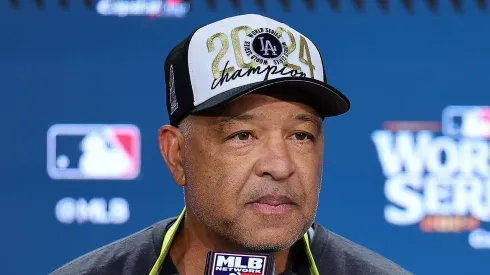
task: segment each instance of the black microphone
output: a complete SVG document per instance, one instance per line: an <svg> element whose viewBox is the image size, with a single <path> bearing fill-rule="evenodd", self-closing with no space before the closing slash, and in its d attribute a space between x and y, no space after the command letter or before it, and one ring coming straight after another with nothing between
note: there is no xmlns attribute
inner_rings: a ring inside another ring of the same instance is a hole
<svg viewBox="0 0 490 275"><path fill-rule="evenodd" d="M210 251L207 255L205 271L205 275L275 275L274 257L270 254L260 253L229 252L225 251Z"/></svg>

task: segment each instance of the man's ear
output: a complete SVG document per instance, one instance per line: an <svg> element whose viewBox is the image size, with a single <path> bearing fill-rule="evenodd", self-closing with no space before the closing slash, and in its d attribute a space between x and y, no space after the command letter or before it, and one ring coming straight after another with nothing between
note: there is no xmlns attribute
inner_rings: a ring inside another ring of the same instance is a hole
<svg viewBox="0 0 490 275"><path fill-rule="evenodd" d="M159 143L160 151L173 178L176 184L180 186L185 186L185 176L183 166L182 151L184 147L184 138L182 134L179 129L173 126L169 125L165 125L160 128L158 137Z"/></svg>

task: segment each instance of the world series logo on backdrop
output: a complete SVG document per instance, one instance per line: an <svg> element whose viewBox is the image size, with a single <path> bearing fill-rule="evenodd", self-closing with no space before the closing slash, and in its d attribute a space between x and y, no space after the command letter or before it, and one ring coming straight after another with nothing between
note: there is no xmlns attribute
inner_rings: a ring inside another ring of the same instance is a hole
<svg viewBox="0 0 490 275"><path fill-rule="evenodd" d="M407 226L418 224L422 232L445 233L456 233L469 232L468 243L473 249L490 249L490 232L486 228L490 222L490 107L482 106L448 106L443 111L442 122L414 121L392 121L384 123L384 129L374 131L371 136L375 146L383 172L386 178L384 189L388 202L384 210L384 215L387 222L397 226Z"/></svg>

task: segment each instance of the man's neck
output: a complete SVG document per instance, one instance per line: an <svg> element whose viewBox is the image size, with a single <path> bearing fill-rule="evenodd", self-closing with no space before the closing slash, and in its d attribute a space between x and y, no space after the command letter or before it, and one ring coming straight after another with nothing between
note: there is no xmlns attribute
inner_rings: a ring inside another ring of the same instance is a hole
<svg viewBox="0 0 490 275"><path fill-rule="evenodd" d="M202 225L195 225L186 217L180 226L172 243L169 253L170 256L179 273L189 275L204 274L207 254L211 250L217 250L239 252L245 252L246 250L204 229ZM286 270L290 249L285 250L273 253L275 264L275 268L276 274L280 273Z"/></svg>

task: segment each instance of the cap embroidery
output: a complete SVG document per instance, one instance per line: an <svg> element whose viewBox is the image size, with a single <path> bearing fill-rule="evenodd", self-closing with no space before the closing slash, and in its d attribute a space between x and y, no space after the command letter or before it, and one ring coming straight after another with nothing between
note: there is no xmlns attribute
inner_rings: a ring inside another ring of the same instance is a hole
<svg viewBox="0 0 490 275"><path fill-rule="evenodd" d="M172 114L177 110L178 106L178 104L175 92L174 78L173 65L170 65L169 82L170 104L171 108L170 113Z"/></svg>

